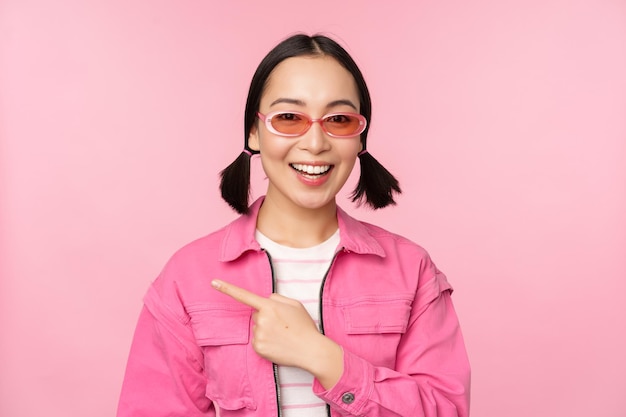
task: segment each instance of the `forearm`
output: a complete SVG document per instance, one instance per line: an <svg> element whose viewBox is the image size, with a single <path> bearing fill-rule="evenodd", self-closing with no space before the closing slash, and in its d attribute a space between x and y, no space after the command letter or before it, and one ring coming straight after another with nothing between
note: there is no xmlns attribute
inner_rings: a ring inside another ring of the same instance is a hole
<svg viewBox="0 0 626 417"><path fill-rule="evenodd" d="M427 307L419 317L414 320L399 344L394 368L379 366L345 349L342 375L330 389L317 379L313 387L316 394L345 415L366 415L376 417L407 416L416 417L467 417L469 413L469 401L470 367L458 322L450 298L449 292L445 291Z"/></svg>
<svg viewBox="0 0 626 417"><path fill-rule="evenodd" d="M459 374L449 375L412 375L382 367L377 367L365 360L349 352L344 352L344 373L336 384L330 389L325 389L320 381L316 380L313 387L314 393L346 416L395 417L467 417L469 413L469 368L459 369Z"/></svg>
<svg viewBox="0 0 626 417"><path fill-rule="evenodd" d="M300 367L311 373L325 389L330 389L339 381L344 371L344 355L342 347L329 338L321 334L317 333L317 335L307 349L307 353L303 356L303 360Z"/></svg>

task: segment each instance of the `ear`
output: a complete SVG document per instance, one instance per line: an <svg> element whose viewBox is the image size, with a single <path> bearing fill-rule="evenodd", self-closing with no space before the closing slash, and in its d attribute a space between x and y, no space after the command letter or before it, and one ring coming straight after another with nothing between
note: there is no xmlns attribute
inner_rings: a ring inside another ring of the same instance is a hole
<svg viewBox="0 0 626 417"><path fill-rule="evenodd" d="M255 122L251 128L248 138L248 146L251 150L258 151L260 150L258 133L258 126Z"/></svg>

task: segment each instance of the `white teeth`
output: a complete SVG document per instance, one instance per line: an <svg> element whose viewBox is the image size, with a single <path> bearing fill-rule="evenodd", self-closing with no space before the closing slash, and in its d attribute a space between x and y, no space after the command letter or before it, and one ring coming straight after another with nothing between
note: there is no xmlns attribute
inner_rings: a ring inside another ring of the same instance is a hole
<svg viewBox="0 0 626 417"><path fill-rule="evenodd" d="M317 165L316 166L300 164L292 164L293 167L297 170L304 173L311 174L316 174L314 175L322 174L326 172L330 169L330 165L325 165L321 166Z"/></svg>

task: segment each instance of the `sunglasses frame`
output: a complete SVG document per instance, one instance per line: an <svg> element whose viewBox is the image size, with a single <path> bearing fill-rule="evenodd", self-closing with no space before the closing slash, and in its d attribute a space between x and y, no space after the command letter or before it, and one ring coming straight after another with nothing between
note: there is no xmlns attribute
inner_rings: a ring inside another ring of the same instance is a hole
<svg viewBox="0 0 626 417"><path fill-rule="evenodd" d="M312 127L313 123L318 122L325 133L329 136L335 138L352 138L358 136L364 132L367 126L367 119L361 114L349 112L337 112L329 113L317 119L311 118L308 114L296 111L277 111L271 112L265 115L257 111L257 117L264 122L267 129L274 134L285 137L298 137L303 135ZM359 127L354 134L346 135L337 135L328 131L324 125L323 121L327 118L339 115L351 116L357 118L359 122ZM294 114L302 117L308 121L306 128L302 132L291 134L283 133L275 129L271 123L272 118L282 114Z"/></svg>

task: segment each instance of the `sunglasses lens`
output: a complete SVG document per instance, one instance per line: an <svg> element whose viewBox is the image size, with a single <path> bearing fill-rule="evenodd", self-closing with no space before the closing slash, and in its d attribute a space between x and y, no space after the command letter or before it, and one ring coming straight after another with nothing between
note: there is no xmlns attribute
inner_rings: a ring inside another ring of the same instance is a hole
<svg viewBox="0 0 626 417"><path fill-rule="evenodd" d="M271 119L271 124L274 129L278 132L288 135L297 135L306 131L310 123L308 119L302 115L297 114L293 113L280 113L275 115Z"/></svg>
<svg viewBox="0 0 626 417"><path fill-rule="evenodd" d="M348 137L355 136L361 133L361 122L358 117L350 114L334 114L324 119L323 123L326 130L331 134L342 137Z"/></svg>

